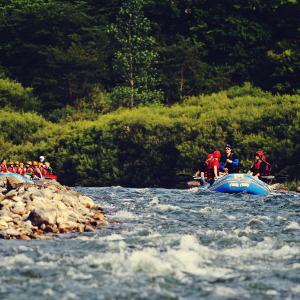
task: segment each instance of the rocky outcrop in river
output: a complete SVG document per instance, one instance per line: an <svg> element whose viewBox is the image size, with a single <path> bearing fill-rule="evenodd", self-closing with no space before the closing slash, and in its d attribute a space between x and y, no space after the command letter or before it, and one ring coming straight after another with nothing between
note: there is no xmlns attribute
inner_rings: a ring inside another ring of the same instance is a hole
<svg viewBox="0 0 300 300"><path fill-rule="evenodd" d="M62 185L55 181L39 181L35 183L24 183L13 177L0 177L0 238L5 239L49 239L60 233L93 231L98 227L106 223L106 218L101 207L97 206L91 198L81 195L70 188Z"/></svg>

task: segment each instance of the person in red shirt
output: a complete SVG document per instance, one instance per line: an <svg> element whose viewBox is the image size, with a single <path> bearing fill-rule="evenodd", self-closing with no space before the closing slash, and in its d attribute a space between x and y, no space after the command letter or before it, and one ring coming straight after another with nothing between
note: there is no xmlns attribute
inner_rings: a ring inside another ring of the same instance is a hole
<svg viewBox="0 0 300 300"><path fill-rule="evenodd" d="M7 171L7 164L5 159L1 162L0 169L1 174L2 173L6 173Z"/></svg>
<svg viewBox="0 0 300 300"><path fill-rule="evenodd" d="M261 180L267 183L268 183L272 182L269 180L271 179L265 178L270 176L272 168L270 164L266 161L266 157L263 151L262 150L258 150L255 154L255 159L252 164L250 169L248 172L248 174L258 177Z"/></svg>
<svg viewBox="0 0 300 300"><path fill-rule="evenodd" d="M24 176L30 178L33 174L32 162L30 161L29 160L26 164L26 172Z"/></svg>
<svg viewBox="0 0 300 300"><path fill-rule="evenodd" d="M12 173L16 173L16 168L14 166L14 162L9 162L8 164L9 166L7 170L8 172Z"/></svg>
<svg viewBox="0 0 300 300"><path fill-rule="evenodd" d="M26 171L26 170L23 163L20 163L19 166L16 171L17 171L17 173L21 175L25 175Z"/></svg>
<svg viewBox="0 0 300 300"><path fill-rule="evenodd" d="M211 183L215 180L219 178L219 172L220 166L219 161L221 157L221 152L219 151L214 151L213 155L213 159L210 162L208 167L207 176L207 180L210 184Z"/></svg>

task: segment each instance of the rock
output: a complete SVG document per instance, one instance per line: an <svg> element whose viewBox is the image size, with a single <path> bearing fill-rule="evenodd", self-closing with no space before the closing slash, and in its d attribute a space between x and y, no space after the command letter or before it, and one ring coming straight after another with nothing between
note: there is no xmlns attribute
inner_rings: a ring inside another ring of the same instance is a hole
<svg viewBox="0 0 300 300"><path fill-rule="evenodd" d="M20 201L17 202L12 206L10 210L14 213L20 215L22 215L26 213L26 208L24 203Z"/></svg>
<svg viewBox="0 0 300 300"><path fill-rule="evenodd" d="M31 239L28 235L22 234L19 236L19 239L24 240L31 240Z"/></svg>
<svg viewBox="0 0 300 300"><path fill-rule="evenodd" d="M10 190L18 188L19 186L23 184L24 183L15 177L7 177L7 188L10 192Z"/></svg>
<svg viewBox="0 0 300 300"><path fill-rule="evenodd" d="M39 181L35 183L23 183L15 178L9 177L4 180L0 177L0 189L4 189L6 194L0 194L0 238L7 239L12 238L25 239L50 239L56 234L60 233L77 232L85 232L83 231L93 232L97 227L107 223L106 217L103 214L103 209L95 205L94 201L87 196L83 196L69 188L56 182L48 181Z"/></svg>
<svg viewBox="0 0 300 300"><path fill-rule="evenodd" d="M296 191L300 193L300 186L298 186L296 190Z"/></svg>
<svg viewBox="0 0 300 300"><path fill-rule="evenodd" d="M5 223L5 221L0 219L0 231L4 231L3 230L8 228L8 225L6 221Z"/></svg>
<svg viewBox="0 0 300 300"><path fill-rule="evenodd" d="M86 232L93 232L96 230L90 225L85 225L84 230Z"/></svg>
<svg viewBox="0 0 300 300"><path fill-rule="evenodd" d="M7 235L12 236L19 236L19 231L17 229L13 228L9 228L5 231Z"/></svg>
<svg viewBox="0 0 300 300"><path fill-rule="evenodd" d="M5 196L5 198L11 199L16 196L17 196L17 194L16 190L10 190Z"/></svg>
<svg viewBox="0 0 300 300"><path fill-rule="evenodd" d="M86 196L79 196L79 200L82 205L84 205L84 207L89 208L93 208L95 205L92 199Z"/></svg>
<svg viewBox="0 0 300 300"><path fill-rule="evenodd" d="M106 218L101 212L97 211L93 214L93 218L100 221L105 222L106 220Z"/></svg>
<svg viewBox="0 0 300 300"><path fill-rule="evenodd" d="M1 221L8 223L9 222L13 221L13 218L7 215L5 216L1 216Z"/></svg>
<svg viewBox="0 0 300 300"><path fill-rule="evenodd" d="M276 191L289 191L289 188L283 184L279 183L275 183L277 184L270 185L270 189Z"/></svg>
<svg viewBox="0 0 300 300"><path fill-rule="evenodd" d="M56 224L57 213L55 209L50 209L46 210L40 209L34 209L30 214L28 218L34 226L41 226L43 223L52 225Z"/></svg>

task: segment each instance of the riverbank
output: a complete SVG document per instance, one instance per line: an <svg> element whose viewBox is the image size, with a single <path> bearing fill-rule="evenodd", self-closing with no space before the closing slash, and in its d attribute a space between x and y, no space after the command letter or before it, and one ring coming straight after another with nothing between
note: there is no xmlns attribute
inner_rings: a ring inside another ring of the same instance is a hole
<svg viewBox="0 0 300 300"><path fill-rule="evenodd" d="M55 235L63 233L93 231L97 228L107 223L106 218L101 207L95 204L91 198L84 196L68 187L62 185L55 181L40 181L33 183L25 183L13 177L0 177L0 238L5 239L21 239L25 240L36 239L52 239Z"/></svg>

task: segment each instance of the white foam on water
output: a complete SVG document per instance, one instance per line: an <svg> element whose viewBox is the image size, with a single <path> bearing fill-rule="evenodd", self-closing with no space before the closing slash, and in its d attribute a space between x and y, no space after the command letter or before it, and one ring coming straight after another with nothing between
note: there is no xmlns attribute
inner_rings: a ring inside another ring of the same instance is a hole
<svg viewBox="0 0 300 300"><path fill-rule="evenodd" d="M300 224L296 222L289 222L289 224L284 228L287 230L299 230L300 228Z"/></svg>
<svg viewBox="0 0 300 300"><path fill-rule="evenodd" d="M48 268L48 269L52 268L56 268L58 267L57 260L56 262L52 261L39 261L35 263L37 265L41 267Z"/></svg>
<svg viewBox="0 0 300 300"><path fill-rule="evenodd" d="M259 231L256 229L254 229L249 226L244 227L246 228L240 229L240 228L233 230L233 232L236 236L240 236L240 234L247 234L247 235L251 234L255 234Z"/></svg>
<svg viewBox="0 0 300 300"><path fill-rule="evenodd" d="M208 207L202 208L197 211L204 215L210 216L211 215L219 214L219 213L223 212L223 209L218 208L214 208L209 206Z"/></svg>
<svg viewBox="0 0 300 300"><path fill-rule="evenodd" d="M276 219L280 221L283 220L287 220L287 218L285 217L279 216L278 215Z"/></svg>
<svg viewBox="0 0 300 300"><path fill-rule="evenodd" d="M179 238L179 244L169 247L162 251L158 248L147 248L136 250L131 250L125 242L120 241L117 247L110 252L100 254L96 253L88 255L79 262L80 265L84 264L89 265L96 266L100 269L111 269L113 277L140 276L137 274L141 273L153 276L163 276L170 275L180 280L185 282L188 274L210 278L235 278L239 275L231 269L222 267L216 267L212 265L216 255L215 251L205 246L200 244L196 237L189 235L185 235Z"/></svg>
<svg viewBox="0 0 300 300"><path fill-rule="evenodd" d="M92 278L93 276L90 274L86 274L81 272L80 273L78 269L71 268L67 271L66 275L72 279L79 280L88 280Z"/></svg>
<svg viewBox="0 0 300 300"><path fill-rule="evenodd" d="M262 215L257 215L256 218L257 219L261 221L269 221L272 219L268 216Z"/></svg>
<svg viewBox="0 0 300 300"><path fill-rule="evenodd" d="M51 288L48 288L44 290L43 293L44 296L52 297L56 294L55 293Z"/></svg>
<svg viewBox="0 0 300 300"><path fill-rule="evenodd" d="M159 199L158 197L153 197L151 201L149 202L149 206L150 205L157 209L161 211L169 211L180 210L182 209L178 206L176 206L169 204L160 204Z"/></svg>
<svg viewBox="0 0 300 300"><path fill-rule="evenodd" d="M278 249L273 251L272 255L276 258L282 258L286 259L291 258L296 255L299 255L300 251L300 248L298 247L292 247L288 245L286 245Z"/></svg>
<svg viewBox="0 0 300 300"><path fill-rule="evenodd" d="M154 206L158 209L162 211L170 211L181 210L181 208L180 207L168 204L157 204L159 205Z"/></svg>
<svg viewBox="0 0 300 300"><path fill-rule="evenodd" d="M140 217L137 215L128 211L122 210L118 211L113 215L109 217L111 218L109 219L118 220L138 220Z"/></svg>
<svg viewBox="0 0 300 300"><path fill-rule="evenodd" d="M229 220L235 220L238 218L236 216L230 215L225 215L225 217Z"/></svg>
<svg viewBox="0 0 300 300"><path fill-rule="evenodd" d="M109 241L115 241L124 240L124 237L122 235L118 234L113 234L108 236L102 237L106 240Z"/></svg>
<svg viewBox="0 0 300 300"><path fill-rule="evenodd" d="M225 256L236 257L236 258L243 257L254 257L259 258L268 257L272 257L276 259L287 259L299 254L300 252L300 247L292 247L288 245L284 245L283 247L276 249L275 241L271 238L267 237L263 241L258 243L254 246L252 246L247 248L243 247L237 247L223 250L222 252Z"/></svg>
<svg viewBox="0 0 300 300"><path fill-rule="evenodd" d="M30 265L34 263L34 261L29 257L24 254L19 254L14 256L2 257L2 259L0 261L0 266L6 267L10 266L19 265Z"/></svg>
<svg viewBox="0 0 300 300"><path fill-rule="evenodd" d="M151 205L158 205L159 203L159 198L157 197L153 197L151 201L148 203Z"/></svg>
<svg viewBox="0 0 300 300"><path fill-rule="evenodd" d="M63 294L61 299L64 300L76 300L80 298L74 293L69 291L68 291L64 294Z"/></svg>
<svg viewBox="0 0 300 300"><path fill-rule="evenodd" d="M246 296L246 294L244 290L227 287L223 285L219 285L215 287L214 293L215 295L221 298L229 298L233 297L236 298L239 296Z"/></svg>
<svg viewBox="0 0 300 300"><path fill-rule="evenodd" d="M141 251L136 251L131 254L128 260L130 267L133 272L137 272L141 271L152 274L161 274L159 275L169 274L173 272L173 268L171 264L167 261L163 261L159 256L159 254L157 250L149 248Z"/></svg>
<svg viewBox="0 0 300 300"><path fill-rule="evenodd" d="M300 285L297 285L291 288L291 292L295 295L300 295Z"/></svg>
<svg viewBox="0 0 300 300"><path fill-rule="evenodd" d="M265 293L266 295L271 296L277 296L278 294L279 293L275 290L267 290Z"/></svg>
<svg viewBox="0 0 300 300"><path fill-rule="evenodd" d="M300 269L300 263L295 263L292 265L292 269Z"/></svg>
<svg viewBox="0 0 300 300"><path fill-rule="evenodd" d="M18 248L19 251L25 251L23 252L28 251L33 251L33 249L24 245L20 245Z"/></svg>

